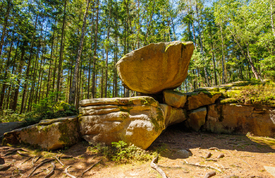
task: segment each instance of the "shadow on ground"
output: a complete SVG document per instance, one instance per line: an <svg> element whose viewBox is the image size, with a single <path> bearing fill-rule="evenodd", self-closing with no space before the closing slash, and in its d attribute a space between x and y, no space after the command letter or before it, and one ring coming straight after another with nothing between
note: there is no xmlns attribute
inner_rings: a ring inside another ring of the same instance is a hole
<svg viewBox="0 0 275 178"><path fill-rule="evenodd" d="M184 126L180 124L168 127L153 143L149 148L149 150L160 149L176 150L183 149L187 150L196 148L207 149L214 147L221 149L243 151L251 152L264 153L275 152L275 139L263 137L255 137L248 134L246 135L240 135L218 134L203 132L183 131ZM169 155L162 154L162 156L167 157L171 159L175 159L175 157L168 154Z"/></svg>

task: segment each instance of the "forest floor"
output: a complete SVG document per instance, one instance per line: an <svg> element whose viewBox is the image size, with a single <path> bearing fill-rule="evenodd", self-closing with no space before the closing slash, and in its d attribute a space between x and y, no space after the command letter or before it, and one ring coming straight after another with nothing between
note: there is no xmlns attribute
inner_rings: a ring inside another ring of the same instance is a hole
<svg viewBox="0 0 275 178"><path fill-rule="evenodd" d="M149 148L148 152L160 151L160 156L157 164L166 174L169 178L203 178L206 174L214 171L216 175L212 177L246 177L271 178L273 177L263 166L275 167L275 139L264 137L258 137L250 135L238 135L216 134L196 132L183 132L177 127L168 127ZM80 177L84 170L90 167L99 161L93 168L85 173L83 177L106 178L160 178L160 174L149 166L151 161L145 162L135 162L124 164L119 164L109 160L103 156L90 151L86 148L90 145L83 141L67 149L55 152L49 152L36 150L25 147L20 147L30 153L34 156L43 156L35 162L37 158L25 157L23 151L12 154L6 155L9 151L19 147L0 146L0 172L0 177L28 177L35 167L45 159L54 159L54 156L58 156L62 155L60 159L64 166L62 166L59 162L55 161L55 168L54 173L49 177L70 177L65 174L66 167L71 166L67 172L76 177ZM44 177L52 170L53 166L50 161L36 170L31 177ZM187 159L184 154L180 150L188 150L193 154ZM11 167L3 168L4 165L9 165ZM223 158L219 158L223 154Z"/></svg>

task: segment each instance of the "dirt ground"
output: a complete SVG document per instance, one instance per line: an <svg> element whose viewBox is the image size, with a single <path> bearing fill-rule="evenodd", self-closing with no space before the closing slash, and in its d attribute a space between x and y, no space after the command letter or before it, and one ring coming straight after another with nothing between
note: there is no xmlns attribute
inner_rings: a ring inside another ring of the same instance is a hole
<svg viewBox="0 0 275 178"><path fill-rule="evenodd" d="M265 170L264 166L275 167L275 139L263 137L257 137L250 135L237 135L217 134L194 132L184 132L179 125L175 127L170 127L162 133L160 137L149 147L149 153L158 150L161 154L157 165L166 173L167 177L174 178L203 178L206 174L214 171L216 175L212 177L232 178L237 177L245 177L272 178L273 176ZM27 177L33 171L34 167L38 165L45 159L52 159L56 156L61 156L61 162L65 165L63 166L55 160L53 161L56 165L54 172L50 177L54 178L61 177L69 177L64 172L68 167L68 173L76 177L81 177L82 172L100 160L93 168L85 173L83 177L106 178L160 178L159 173L150 167L150 161L146 162L135 162L128 164L118 164L107 160L104 156L99 156L86 148L90 145L83 141L68 149L50 152L35 150L24 147L19 147L30 152L33 158L26 157L23 151L3 156L16 147L0 146L0 157L0 177ZM36 170L31 177L44 177L52 170L53 166L50 161ZM10 167L3 169L4 165L10 165ZM35 161L40 154L42 157ZM186 158L187 153L192 156Z"/></svg>

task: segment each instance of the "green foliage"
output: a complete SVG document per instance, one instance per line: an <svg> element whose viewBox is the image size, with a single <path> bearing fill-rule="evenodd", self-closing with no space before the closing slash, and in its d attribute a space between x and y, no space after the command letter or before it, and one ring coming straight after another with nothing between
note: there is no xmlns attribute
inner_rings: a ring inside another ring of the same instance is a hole
<svg viewBox="0 0 275 178"><path fill-rule="evenodd" d="M120 142L112 142L112 146L103 146L99 144L93 147L90 147L89 150L95 153L99 153L104 155L108 159L117 163L129 163L135 161L148 161L152 159L154 157L155 153L144 150L132 144L129 145L123 141L118 141Z"/></svg>
<svg viewBox="0 0 275 178"><path fill-rule="evenodd" d="M51 119L61 117L69 116L78 115L78 111L75 107L75 106L69 104L63 101L54 102L56 101L54 101L56 93L50 93L49 97L42 99L39 103L34 105L34 111L22 114L18 114L14 112L11 110L4 110L2 116L0 116L0 122L6 122L23 121L25 126L37 123L38 122L43 119Z"/></svg>
<svg viewBox="0 0 275 178"><path fill-rule="evenodd" d="M273 82L267 82L263 84L259 84L244 86L237 92L235 92L233 97L237 102L247 104L254 104L267 105L274 106L275 102L275 83Z"/></svg>

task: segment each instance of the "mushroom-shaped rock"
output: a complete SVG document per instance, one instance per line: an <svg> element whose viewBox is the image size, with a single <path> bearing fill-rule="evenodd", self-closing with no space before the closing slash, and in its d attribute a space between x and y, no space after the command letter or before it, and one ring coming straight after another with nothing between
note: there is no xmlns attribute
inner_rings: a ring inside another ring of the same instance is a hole
<svg viewBox="0 0 275 178"><path fill-rule="evenodd" d="M187 75L188 68L191 57L193 53L194 46L192 42L184 42L177 41L173 42L168 42L154 43L149 45L133 51L127 54L117 62L116 66L120 77L123 82L129 89L146 94L153 94L158 93L165 89L173 89L181 85L181 84L185 79Z"/></svg>

